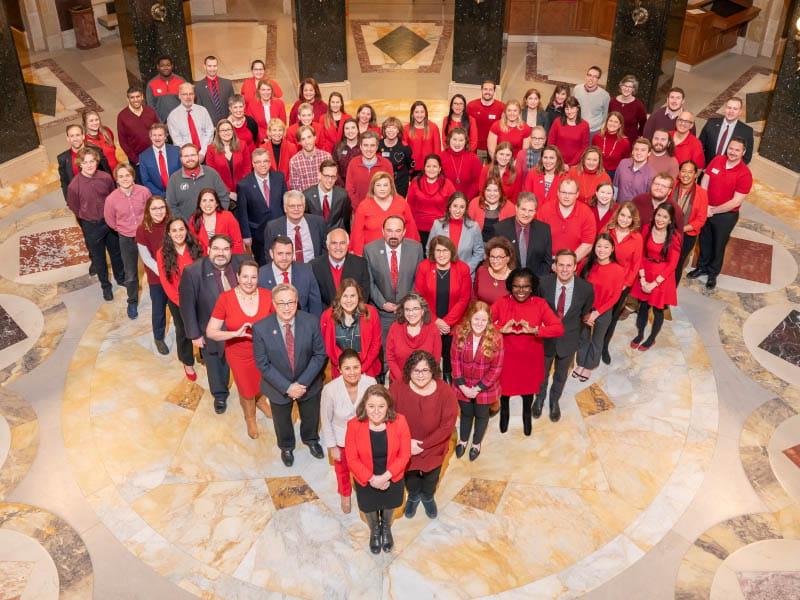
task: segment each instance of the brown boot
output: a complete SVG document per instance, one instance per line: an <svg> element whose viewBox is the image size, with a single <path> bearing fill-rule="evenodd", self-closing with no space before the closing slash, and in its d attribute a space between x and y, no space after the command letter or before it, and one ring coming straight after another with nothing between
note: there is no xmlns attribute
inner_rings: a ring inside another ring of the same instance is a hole
<svg viewBox="0 0 800 600"><path fill-rule="evenodd" d="M240 398L241 405L243 411L249 437L252 439L257 439L259 435L256 420L256 404L254 399Z"/></svg>
<svg viewBox="0 0 800 600"><path fill-rule="evenodd" d="M268 418L272 419L271 407L269 403L264 396L259 395L255 401L255 406Z"/></svg>

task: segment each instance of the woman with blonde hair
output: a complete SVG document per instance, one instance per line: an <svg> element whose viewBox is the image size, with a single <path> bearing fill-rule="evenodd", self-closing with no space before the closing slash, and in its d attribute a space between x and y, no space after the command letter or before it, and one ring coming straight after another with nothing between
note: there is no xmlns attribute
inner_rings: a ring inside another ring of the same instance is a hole
<svg viewBox="0 0 800 600"><path fill-rule="evenodd" d="M99 113L94 110L89 110L84 113L82 118L85 132L85 140L86 144L93 145L101 150L105 158L112 173L113 173L119 161L116 159L116 148L114 136L112 130L102 124Z"/></svg>
<svg viewBox="0 0 800 600"><path fill-rule="evenodd" d="M500 120L491 126L487 139L487 147L490 158L493 158L498 145L504 142L508 142L511 146L513 157L527 144L531 129L522 119L522 108L520 104L517 100L510 100L506 105L502 116Z"/></svg>

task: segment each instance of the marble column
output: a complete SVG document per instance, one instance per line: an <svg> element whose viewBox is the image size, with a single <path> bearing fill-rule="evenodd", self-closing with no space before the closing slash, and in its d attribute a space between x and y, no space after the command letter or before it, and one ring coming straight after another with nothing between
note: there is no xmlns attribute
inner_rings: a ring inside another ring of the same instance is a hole
<svg viewBox="0 0 800 600"><path fill-rule="evenodd" d="M157 73L157 58L163 54L172 57L175 73L188 80L193 79L189 54L182 0L114 0L118 17L120 36L129 83L143 85ZM155 6L163 7L164 21L154 18L151 9Z"/></svg>
<svg viewBox="0 0 800 600"><path fill-rule="evenodd" d="M452 80L458 83L479 85L485 80L491 80L499 84L503 51L503 37L505 0L486 0L478 4L473 0L455 0Z"/></svg>
<svg viewBox="0 0 800 600"><path fill-rule="evenodd" d="M295 18L297 39L299 78L313 77L320 83L344 82L347 78L346 29L346 16L345 3L341 0L294 0Z"/></svg>
<svg viewBox="0 0 800 600"><path fill-rule="evenodd" d="M785 45L778 75L767 114L765 127L758 150L760 156L774 162L795 172L800 172L800 146L797 141L798 130L800 129L800 76L798 54L800 47L800 40L793 39L797 33L795 24L800 16L800 2L794 2L794 13L789 17L790 27L788 39Z"/></svg>
<svg viewBox="0 0 800 600"><path fill-rule="evenodd" d="M670 0L651 0L639 3L647 12L647 19L638 25L635 24L633 16L637 3L633 0L618 0L609 63L607 90L613 95L617 93L619 81L627 74L634 74L639 81L639 90L637 95L649 110L652 110L661 74L664 45L667 29L667 21L670 11Z"/></svg>

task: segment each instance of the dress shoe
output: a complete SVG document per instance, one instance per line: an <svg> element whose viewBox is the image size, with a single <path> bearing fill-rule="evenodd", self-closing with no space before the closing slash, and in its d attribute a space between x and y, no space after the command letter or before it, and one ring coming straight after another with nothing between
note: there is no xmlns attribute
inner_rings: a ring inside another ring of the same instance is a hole
<svg viewBox="0 0 800 600"><path fill-rule="evenodd" d="M127 315L130 320L134 320L137 319L138 315L137 303L128 303L127 308Z"/></svg>
<svg viewBox="0 0 800 600"><path fill-rule="evenodd" d="M715 289L715 288L717 284L717 277L715 276L709 275L707 281L705 285L706 289L711 290Z"/></svg>
<svg viewBox="0 0 800 600"><path fill-rule="evenodd" d="M544 396L540 395L537 395L533 403L532 410L532 415L534 419L538 419L542 413L544 402Z"/></svg>
<svg viewBox="0 0 800 600"><path fill-rule="evenodd" d="M550 406L550 410L549 417L552 422L558 422L561 417L561 413L558 401L551 401Z"/></svg>
<svg viewBox="0 0 800 600"><path fill-rule="evenodd" d="M420 496L411 496L410 493L407 498L406 505L404 510L404 514L406 518L412 518L415 516L420 500Z"/></svg>
<svg viewBox="0 0 800 600"><path fill-rule="evenodd" d="M480 447L471 446L469 453L469 460L471 461L475 461L478 457L480 454Z"/></svg>
<svg viewBox="0 0 800 600"><path fill-rule="evenodd" d="M168 355L170 351L168 346L167 345L164 341L165 340L155 340L155 346L158 352L163 355Z"/></svg>
<svg viewBox="0 0 800 600"><path fill-rule="evenodd" d="M88 270L88 274L91 276L96 276L96 271L93 264L90 263L89 269Z"/></svg>
<svg viewBox="0 0 800 600"><path fill-rule="evenodd" d="M505 433L507 431L510 417L509 408L510 399L505 397L501 397L500 403L501 402L499 422L499 429L501 433Z"/></svg>
<svg viewBox="0 0 800 600"><path fill-rule="evenodd" d="M215 396L214 403L214 407L216 414L222 414L226 411L227 405L227 398L216 398Z"/></svg>
<svg viewBox="0 0 800 600"><path fill-rule="evenodd" d="M458 442L455 448L455 454L458 459L462 458L465 453L467 444L467 442Z"/></svg>
<svg viewBox="0 0 800 600"><path fill-rule="evenodd" d="M104 300L108 302L113 301L113 290L110 288L104 288L102 291L102 295Z"/></svg>
<svg viewBox="0 0 800 600"><path fill-rule="evenodd" d="M655 344L655 340L647 340L639 346L638 350L642 352L646 352L647 351Z"/></svg>
<svg viewBox="0 0 800 600"><path fill-rule="evenodd" d="M423 495L421 498L422 502L426 515L429 519L433 519L437 518L438 514L438 509L434 497L427 498Z"/></svg>
<svg viewBox="0 0 800 600"><path fill-rule="evenodd" d="M609 365L611 364L611 357L608 348L603 348L601 356L601 359L604 364Z"/></svg>
<svg viewBox="0 0 800 600"><path fill-rule="evenodd" d="M281 450L281 459L283 463L286 467L292 467L294 460L293 450Z"/></svg>
<svg viewBox="0 0 800 600"><path fill-rule="evenodd" d="M695 268L687 273L686 275L687 279L695 279L701 276L706 274L707 273L703 270L699 268Z"/></svg>
<svg viewBox="0 0 800 600"><path fill-rule="evenodd" d="M321 446L318 441L314 441L307 444L308 447L311 454L314 458L320 459L324 458L324 452Z"/></svg>
<svg viewBox="0 0 800 600"><path fill-rule="evenodd" d="M381 546L384 552L389 553L393 548L394 543L391 529L392 515L392 509L385 509L381 511L380 527L381 531Z"/></svg>
<svg viewBox="0 0 800 600"><path fill-rule="evenodd" d="M188 369L192 367L184 366L184 372L187 379L191 382L195 382L197 379L197 375L196 371L192 370L191 373Z"/></svg>
<svg viewBox="0 0 800 600"><path fill-rule="evenodd" d="M369 513L364 513L370 530L369 546L370 550L373 554L379 554L381 551L381 532L382 534L379 518L379 512L371 512Z"/></svg>

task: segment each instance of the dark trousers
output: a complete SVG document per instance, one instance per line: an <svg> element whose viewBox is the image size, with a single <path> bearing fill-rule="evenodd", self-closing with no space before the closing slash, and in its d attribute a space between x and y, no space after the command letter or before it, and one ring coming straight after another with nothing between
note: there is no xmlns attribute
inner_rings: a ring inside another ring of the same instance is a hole
<svg viewBox="0 0 800 600"><path fill-rule="evenodd" d="M136 241L134 237L119 235L119 247L124 270L124 283L127 293L127 299L128 303L138 303L139 286L138 269L138 249Z"/></svg>
<svg viewBox="0 0 800 600"><path fill-rule="evenodd" d="M225 357L224 352L217 353L208 351L204 348L201 353L206 366L210 390L215 399L227 400L229 394L230 370Z"/></svg>
<svg viewBox="0 0 800 600"><path fill-rule="evenodd" d="M419 230L419 233L421 242L420 242L423 248L423 252L426 256L428 254L427 249L428 242L430 231L423 231Z"/></svg>
<svg viewBox="0 0 800 600"><path fill-rule="evenodd" d="M102 289L106 290L112 287L108 277L108 271L106 257L106 251L110 259L115 280L121 285L124 281L124 267L120 251L119 238L116 232L110 229L104 220L97 221L79 220L80 224L91 260L92 265L99 279Z"/></svg>
<svg viewBox="0 0 800 600"><path fill-rule="evenodd" d="M441 335L442 349L442 370L444 374L450 375L452 371L451 359L452 335Z"/></svg>
<svg viewBox="0 0 800 600"><path fill-rule="evenodd" d="M579 346L576 357L576 364L581 367L588 369L594 369L598 367L600 363L603 346L607 330L611 322L613 308L598 316L593 327L584 327L581 332L581 336Z"/></svg>
<svg viewBox="0 0 800 600"><path fill-rule="evenodd" d="M547 396L551 367L553 370L553 378L549 397L551 405L559 401L566 383L569 370L573 364L575 353L571 353L563 357L556 354L551 355L545 354L545 375L540 388L538 395L543 401Z"/></svg>
<svg viewBox="0 0 800 600"><path fill-rule="evenodd" d="M184 325L179 307L171 301L167 300L170 312L172 316L175 328L176 340L176 350L179 360L186 366L194 366L193 346L191 340L187 338Z"/></svg>
<svg viewBox="0 0 800 600"><path fill-rule="evenodd" d="M151 322L153 334L155 340L164 340L166 329L166 311L168 303L168 297L160 284L150 283L148 287L151 301Z"/></svg>
<svg viewBox="0 0 800 600"><path fill-rule="evenodd" d="M459 400L460 411L459 436L459 440L463 442L468 442L473 425L473 420L475 425L472 444L480 444L484 436L488 426L490 415L491 404L479 404L474 401L465 401Z"/></svg>
<svg viewBox="0 0 800 600"><path fill-rule="evenodd" d="M697 242L698 237L697 235L691 236L684 234L682 242L678 266L675 273L676 281L676 285L679 284L683 274L686 260Z"/></svg>
<svg viewBox="0 0 800 600"><path fill-rule="evenodd" d="M721 272L726 246L733 230L739 219L739 211L734 211L725 213L716 214L708 218L699 235L700 254L697 267L710 276L716 277Z"/></svg>
<svg viewBox="0 0 800 600"><path fill-rule="evenodd" d="M441 470L441 466L439 466L430 471L410 470L405 473L405 483L409 498L417 498L422 497L428 499L433 497L439 478Z"/></svg>
<svg viewBox="0 0 800 600"><path fill-rule="evenodd" d="M278 446L281 450L294 450L296 442L294 428L292 421L292 408L294 401L284 404L277 404L270 401L272 415ZM319 440L318 432L320 413L320 393L297 402L300 416L300 435L303 443L308 444Z"/></svg>
<svg viewBox="0 0 800 600"><path fill-rule="evenodd" d="M612 309L612 317L605 334L603 349L607 350L614 333L617 323L624 308L631 288L625 286L619 299Z"/></svg>
<svg viewBox="0 0 800 600"><path fill-rule="evenodd" d="M253 237L252 240L251 250L252 250L254 258L259 266L263 266L267 263L266 254L266 249L264 245L264 238L259 238Z"/></svg>

